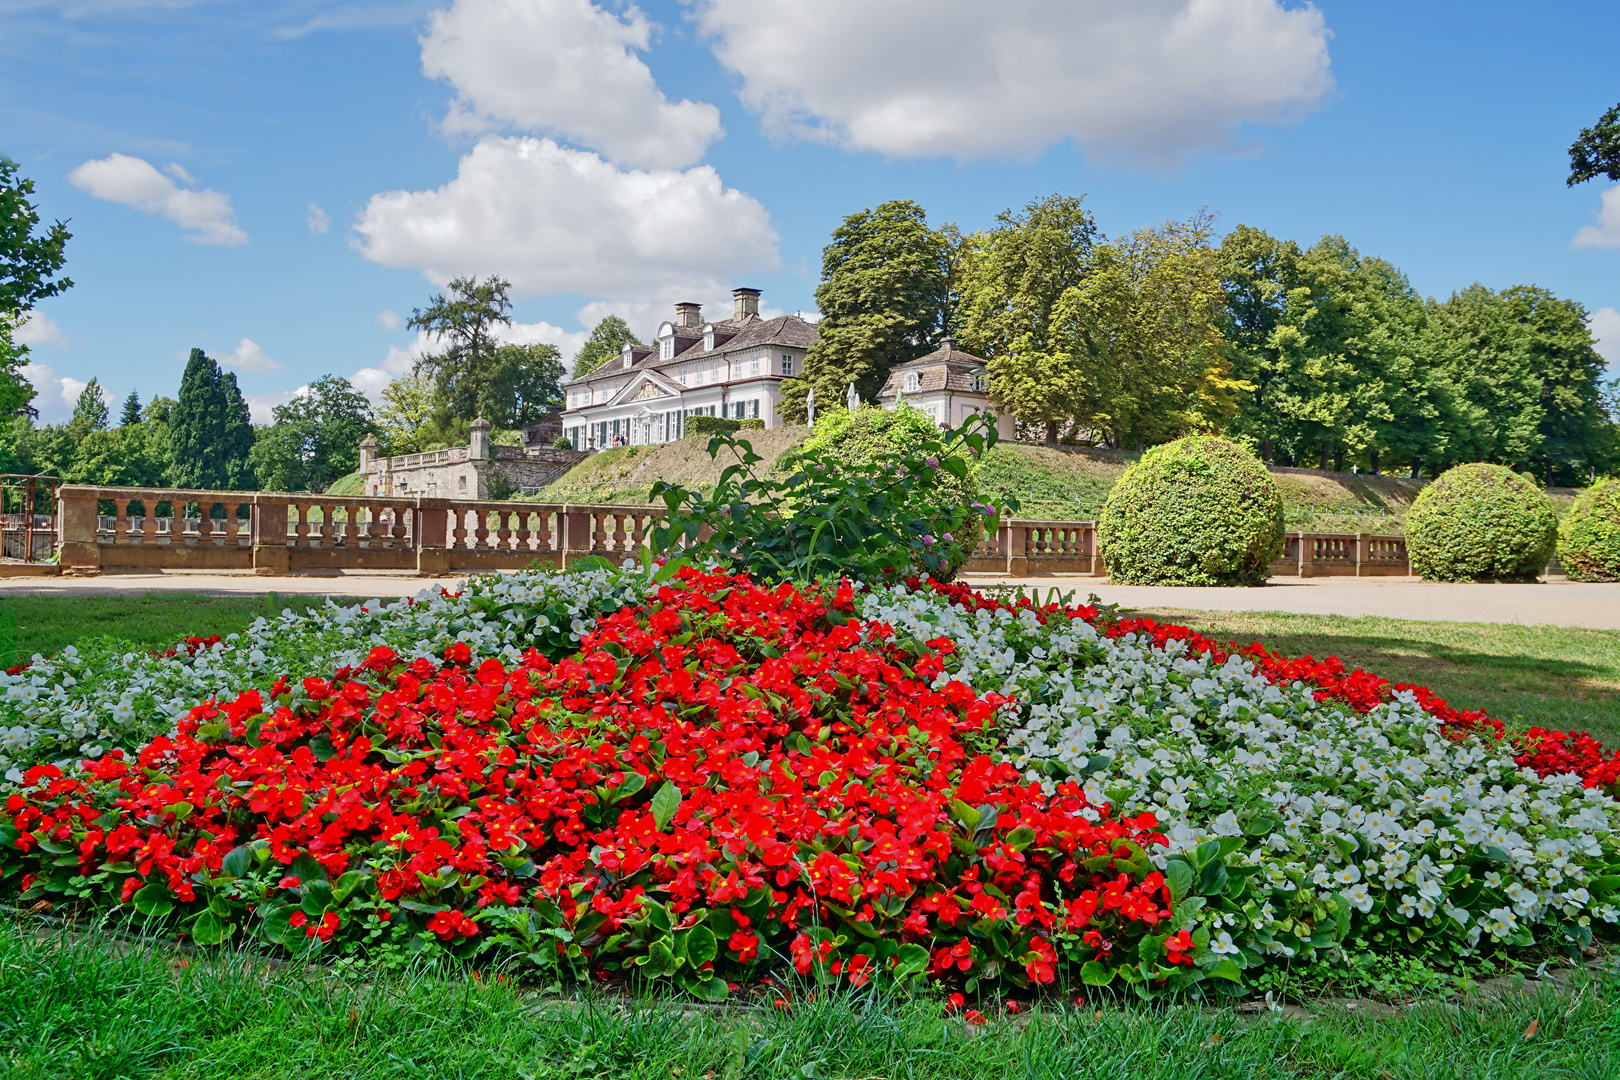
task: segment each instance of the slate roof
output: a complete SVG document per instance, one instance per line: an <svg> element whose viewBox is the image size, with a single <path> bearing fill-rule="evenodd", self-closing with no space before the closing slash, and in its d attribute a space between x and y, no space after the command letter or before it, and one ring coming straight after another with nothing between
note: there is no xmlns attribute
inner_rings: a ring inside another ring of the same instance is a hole
<svg viewBox="0 0 1620 1080"><path fill-rule="evenodd" d="M895 366L877 396L879 400L893 398L902 390L907 373L917 372L920 376L918 389L906 393L924 393L932 391L980 393L974 386L977 376L984 374L988 363L981 358L956 348L952 339L944 338L936 350L905 364Z"/></svg>
<svg viewBox="0 0 1620 1080"><path fill-rule="evenodd" d="M619 359L613 359L579 379L572 379L563 385L587 384L645 369L675 368L696 361L718 360L735 354L752 352L762 347L783 347L804 350L816 341L815 325L790 314L767 320L755 315L747 315L741 320L727 320L714 323L716 346L712 351L702 349L704 336L701 327L674 326L675 356L668 360L660 360L657 346L632 349L633 364L626 369Z"/></svg>

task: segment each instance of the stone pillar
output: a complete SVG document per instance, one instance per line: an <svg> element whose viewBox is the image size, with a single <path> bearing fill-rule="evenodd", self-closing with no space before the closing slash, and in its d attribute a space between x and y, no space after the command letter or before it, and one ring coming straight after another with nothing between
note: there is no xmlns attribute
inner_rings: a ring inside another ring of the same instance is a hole
<svg viewBox="0 0 1620 1080"><path fill-rule="evenodd" d="M1007 528L1008 542L1007 575L1013 577L1022 577L1028 575L1028 545L1029 527L1009 521Z"/></svg>
<svg viewBox="0 0 1620 1080"><path fill-rule="evenodd" d="M74 575L97 575L100 570L99 547L97 541L98 517L98 501L93 490L61 487L58 494L59 563L63 573Z"/></svg>
<svg viewBox="0 0 1620 1080"><path fill-rule="evenodd" d="M358 469L365 492L369 495L381 495L379 482L373 477L378 457L378 444L372 435L368 434L359 444L359 462Z"/></svg>
<svg viewBox="0 0 1620 1080"><path fill-rule="evenodd" d="M416 505L413 530L417 549L418 575L426 577L449 574L448 528L449 500L431 499L419 499Z"/></svg>
<svg viewBox="0 0 1620 1080"><path fill-rule="evenodd" d="M288 543L288 503L284 497L279 499L262 495L255 497L255 503L251 510L253 567L257 576L277 576L289 573L290 557Z"/></svg>
<svg viewBox="0 0 1620 1080"><path fill-rule="evenodd" d="M573 558L590 554L594 543L592 517L590 513L564 505L558 515L559 526L556 544L561 553L562 564L565 568Z"/></svg>
<svg viewBox="0 0 1620 1080"><path fill-rule="evenodd" d="M470 426L469 457L475 461L488 461L491 456L491 424L481 417L474 420Z"/></svg>

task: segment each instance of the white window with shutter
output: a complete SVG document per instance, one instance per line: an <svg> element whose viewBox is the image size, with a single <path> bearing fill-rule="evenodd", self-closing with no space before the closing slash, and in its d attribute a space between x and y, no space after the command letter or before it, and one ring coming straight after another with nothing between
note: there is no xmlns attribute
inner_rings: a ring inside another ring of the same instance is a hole
<svg viewBox="0 0 1620 1080"><path fill-rule="evenodd" d="M794 374L794 355L790 353L783 353L781 356L781 374L784 376L790 376Z"/></svg>

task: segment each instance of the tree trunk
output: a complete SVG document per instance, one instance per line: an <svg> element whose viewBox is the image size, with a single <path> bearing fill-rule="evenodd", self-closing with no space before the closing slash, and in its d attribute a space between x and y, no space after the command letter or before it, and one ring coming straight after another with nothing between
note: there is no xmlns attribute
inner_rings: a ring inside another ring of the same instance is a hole
<svg viewBox="0 0 1620 1080"><path fill-rule="evenodd" d="M1058 433L1058 422L1055 420L1046 420L1046 444L1054 447L1057 443Z"/></svg>
<svg viewBox="0 0 1620 1080"><path fill-rule="evenodd" d="M1342 472L1345 452L1341 447L1334 450L1333 461L1333 471L1338 472Z"/></svg>
<svg viewBox="0 0 1620 1080"><path fill-rule="evenodd" d="M1379 461L1380 457L1380 453L1376 448L1371 450L1369 454L1370 464L1370 473L1373 475L1380 475Z"/></svg>
<svg viewBox="0 0 1620 1080"><path fill-rule="evenodd" d="M1137 454L1141 454L1144 449L1144 438L1141 430L1138 428L1135 435L1135 449Z"/></svg>
<svg viewBox="0 0 1620 1080"><path fill-rule="evenodd" d="M1267 438L1262 441L1262 455L1263 459L1267 465L1271 465L1275 463L1275 456L1273 443L1271 439Z"/></svg>
<svg viewBox="0 0 1620 1080"><path fill-rule="evenodd" d="M1320 456L1319 468L1323 471L1329 470L1329 462L1330 448L1328 443L1324 441L1321 445L1319 458Z"/></svg>
<svg viewBox="0 0 1620 1080"><path fill-rule="evenodd" d="M1411 463L1410 478L1415 480L1419 478L1422 463L1420 457L1414 455Z"/></svg>

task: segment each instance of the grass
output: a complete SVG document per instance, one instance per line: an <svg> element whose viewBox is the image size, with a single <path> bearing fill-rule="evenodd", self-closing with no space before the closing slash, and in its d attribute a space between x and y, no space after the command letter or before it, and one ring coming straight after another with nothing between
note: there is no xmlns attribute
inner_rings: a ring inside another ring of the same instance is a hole
<svg viewBox="0 0 1620 1080"><path fill-rule="evenodd" d="M300 612L323 605L324 598L304 595L214 596L190 593L156 592L133 596L109 595L25 595L0 597L0 667L10 667L36 654L53 655L69 644L79 645L93 638L112 637L141 650L162 650L173 646L188 636L224 635L244 630L259 615L275 616L288 607Z"/></svg>
<svg viewBox="0 0 1620 1080"><path fill-rule="evenodd" d="M1324 1004L1309 1017L1242 1014L1230 1008L1126 1005L1113 998L1037 1009L1015 1022L1001 1016L972 1034L931 996L896 997L874 992L831 994L785 1011L761 1008L701 1009L653 997L567 1001L537 996L498 979L440 970L364 977L268 966L246 954L184 955L153 946L119 946L96 934L69 937L19 920L0 924L0 1065L17 1080L270 1080L274 1078L636 1078L670 1080L849 1078L1060 1078L1114 1080L1218 1080L1222 1078L1364 1078L1368 1080L1495 1080L1565 1076L1599 1079L1620 1075L1620 980L1582 975L1578 990L1507 993L1461 1006L1434 1001L1384 1017Z"/></svg>
<svg viewBox="0 0 1620 1080"><path fill-rule="evenodd" d="M1362 668L1395 682L1426 685L1456 706L1482 709L1511 726L1587 730L1611 748L1620 747L1620 632L1549 626L1413 621L1386 618L1154 609L1138 613L1191 628L1223 640L1258 641L1285 655L1337 656L1349 666Z"/></svg>

